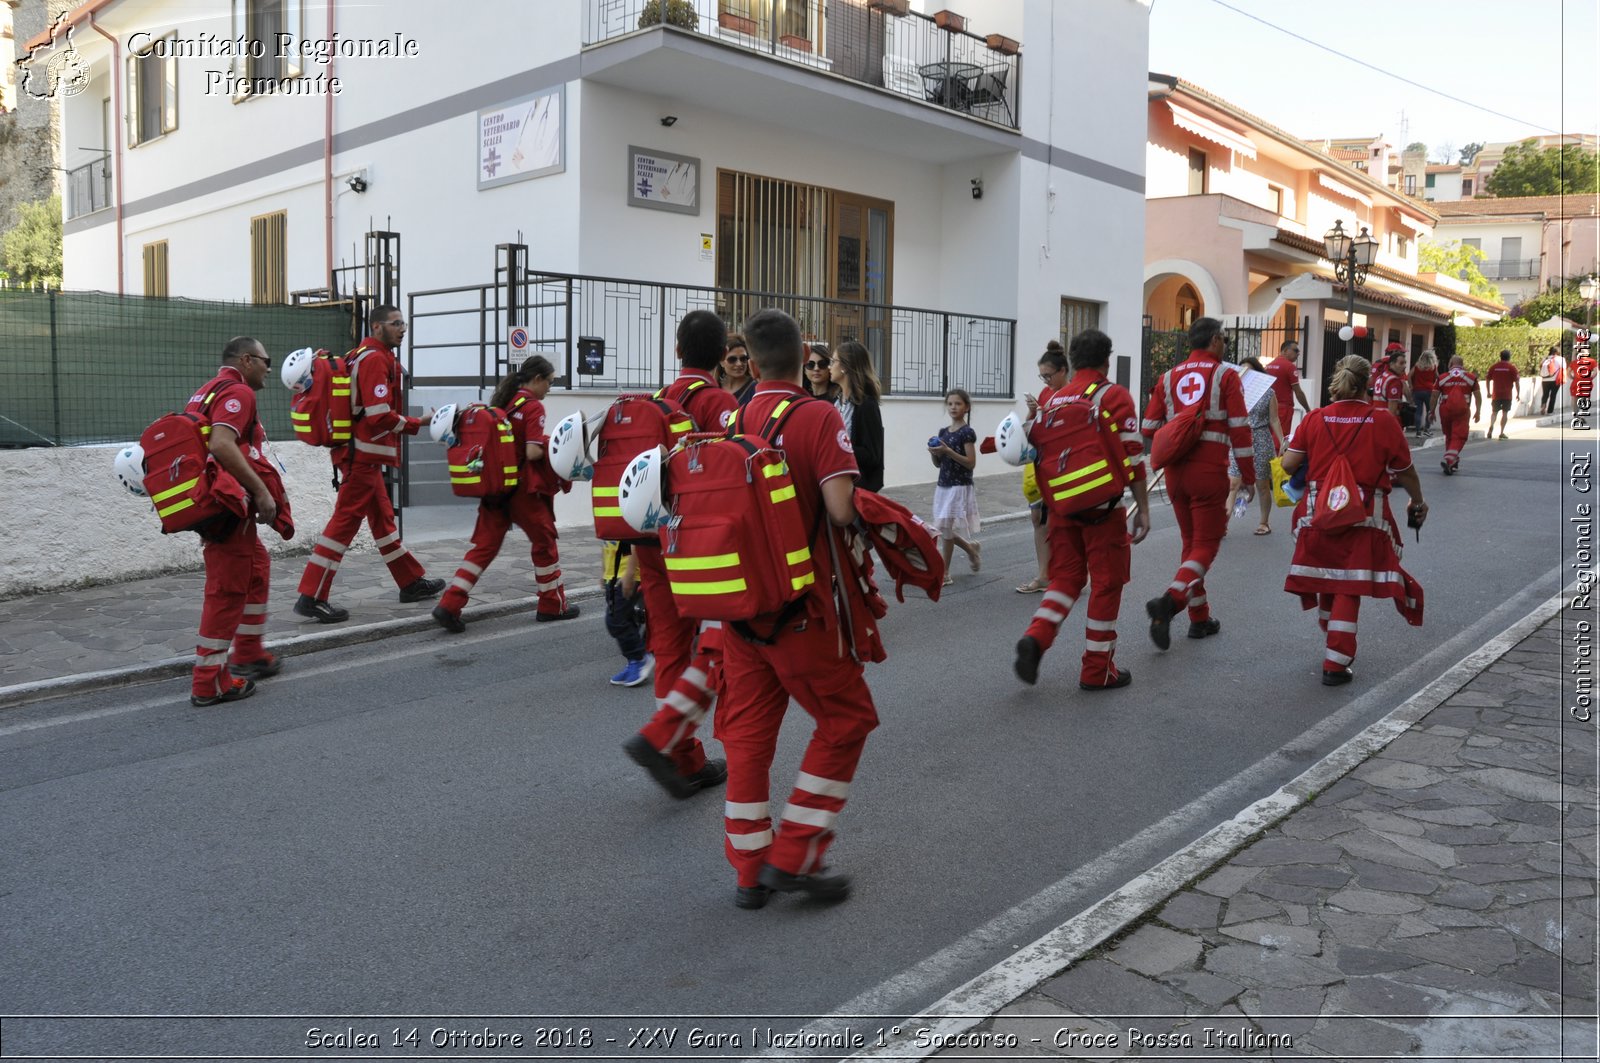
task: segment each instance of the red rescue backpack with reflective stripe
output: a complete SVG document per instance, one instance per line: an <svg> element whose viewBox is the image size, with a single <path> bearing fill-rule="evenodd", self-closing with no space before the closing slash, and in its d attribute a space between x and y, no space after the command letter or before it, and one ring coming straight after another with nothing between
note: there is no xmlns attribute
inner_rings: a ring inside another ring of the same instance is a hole
<svg viewBox="0 0 1600 1063"><path fill-rule="evenodd" d="M754 617L792 611L817 582L810 548L811 530L805 525L784 453L773 444L792 411L809 398L781 401L760 431L745 433L739 431L739 410L731 418L727 435L694 440L668 456L663 472L663 493L672 516L657 530L675 606L683 617L744 623Z"/></svg>
<svg viewBox="0 0 1600 1063"><path fill-rule="evenodd" d="M1205 402L1186 407L1175 415L1173 411L1175 404L1170 369L1163 377L1168 420L1152 436L1150 455L1152 469L1158 470L1183 459L1198 446L1206 429L1208 414L1214 415L1221 411L1220 391L1222 375L1226 370L1226 364L1219 364L1212 375Z"/></svg>
<svg viewBox="0 0 1600 1063"><path fill-rule="evenodd" d="M317 349L312 367L312 382L305 390L293 396L290 405L291 423L297 440L312 446L334 448L349 445L352 440L354 420L360 409L355 404L353 385L360 361L370 349L359 347L342 356L334 356L324 349Z"/></svg>
<svg viewBox="0 0 1600 1063"><path fill-rule="evenodd" d="M237 480L212 458L209 451L210 422L207 414L223 387L206 394L199 414L183 412L165 414L150 425L139 438L145 455L144 488L160 519L163 535L193 530L206 540L219 541L229 536L249 513L249 494Z"/></svg>
<svg viewBox="0 0 1600 1063"><path fill-rule="evenodd" d="M1321 532L1341 532L1365 521L1370 515L1359 483L1347 456L1348 450L1354 446L1356 439L1372 419L1370 415L1359 424L1345 447L1339 448L1330 425L1324 420L1319 422L1325 444L1338 450L1323 477L1312 484L1308 505L1312 512L1309 526Z"/></svg>
<svg viewBox="0 0 1600 1063"><path fill-rule="evenodd" d="M1038 453L1036 477L1046 506L1052 515L1069 517L1119 501L1132 476L1125 450L1109 424L1109 414L1100 407L1109 383L1097 383L1085 391L1040 412L1028 436Z"/></svg>
<svg viewBox="0 0 1600 1063"><path fill-rule="evenodd" d="M455 429L456 443L447 448L447 463L451 489L459 497L480 498L504 495L518 489L521 461L511 424L501 409L475 403L465 407L458 413Z"/></svg>
<svg viewBox="0 0 1600 1063"><path fill-rule="evenodd" d="M605 411L594 440L594 470L591 483L592 511L596 536L607 541L651 542L622 519L619 503L619 491L622 474L638 454L661 444L672 450L697 428L693 419L679 402L666 398L664 388L653 395L638 394L621 396ZM684 399L695 387L704 385L705 381L697 381L684 392Z"/></svg>

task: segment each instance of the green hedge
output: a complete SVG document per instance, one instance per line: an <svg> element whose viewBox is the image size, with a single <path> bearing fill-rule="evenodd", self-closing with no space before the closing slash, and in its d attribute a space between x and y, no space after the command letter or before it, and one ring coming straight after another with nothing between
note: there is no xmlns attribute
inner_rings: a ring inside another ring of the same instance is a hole
<svg viewBox="0 0 1600 1063"><path fill-rule="evenodd" d="M1569 333L1561 329L1510 325L1493 327L1459 328L1455 329L1455 353L1463 358L1467 370L1482 375L1497 361L1501 350L1508 349L1512 352L1512 361L1520 373L1537 375L1539 364L1551 346L1558 346L1569 352L1571 342Z"/></svg>

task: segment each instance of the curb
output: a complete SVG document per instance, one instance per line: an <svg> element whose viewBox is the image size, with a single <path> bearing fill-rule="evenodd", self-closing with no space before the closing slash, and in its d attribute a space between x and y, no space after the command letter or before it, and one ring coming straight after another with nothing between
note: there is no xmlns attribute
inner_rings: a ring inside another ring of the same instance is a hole
<svg viewBox="0 0 1600 1063"><path fill-rule="evenodd" d="M93 692L184 675L193 668L194 660L190 654L124 668L90 672L0 687L0 710L62 695ZM292 636L268 644L267 648L286 658L378 640L393 636L439 629L429 613L414 617L399 618ZM537 607L536 596L525 599L467 608L462 617L472 623L534 611ZM567 595L570 602L601 598L603 592L596 588Z"/></svg>
<svg viewBox="0 0 1600 1063"><path fill-rule="evenodd" d="M996 1017L1016 1001L1149 914L1187 884L1204 875L1313 800L1314 796L1371 758L1562 611L1567 599L1563 588L1381 718L1372 723L1275 792L1255 802L1055 928L900 1024L907 1032L849 1057L849 1061L874 1059L925 1060L931 1053L912 1040L912 1030L937 1045ZM1050 972L1041 978L1036 972L1042 967Z"/></svg>

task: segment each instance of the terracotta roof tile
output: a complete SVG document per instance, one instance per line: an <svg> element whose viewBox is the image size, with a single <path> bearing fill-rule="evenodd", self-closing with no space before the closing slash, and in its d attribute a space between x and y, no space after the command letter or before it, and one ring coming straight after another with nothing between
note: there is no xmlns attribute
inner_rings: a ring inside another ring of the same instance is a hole
<svg viewBox="0 0 1600 1063"><path fill-rule="evenodd" d="M1458 292L1448 288L1426 282L1413 275L1380 265L1372 267L1371 274L1480 309L1504 314L1506 306ZM1321 241L1279 228L1273 241L1321 256L1325 249ZM1361 292L1377 301L1398 300L1393 305L1403 304L1424 307L1429 313L1440 315L1437 309L1405 298L1362 288ZM1332 277L1318 272L1318 276L1332 281Z"/></svg>
<svg viewBox="0 0 1600 1063"><path fill-rule="evenodd" d="M1546 196L1490 198L1435 202L1432 207L1443 218L1465 216L1506 215L1541 215L1549 217L1588 217L1600 214L1600 196L1570 196L1552 195Z"/></svg>

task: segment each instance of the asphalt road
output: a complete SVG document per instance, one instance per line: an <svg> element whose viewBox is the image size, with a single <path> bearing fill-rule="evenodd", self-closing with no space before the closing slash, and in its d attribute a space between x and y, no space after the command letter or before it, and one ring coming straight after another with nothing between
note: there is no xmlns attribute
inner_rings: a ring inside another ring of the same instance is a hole
<svg viewBox="0 0 1600 1063"><path fill-rule="evenodd" d="M787 1029L828 1013L906 1015L998 961L1256 798L1273 790L1557 590L1564 538L1561 494L1568 450L1552 438L1472 446L1461 477L1440 477L1435 450L1420 454L1432 519L1404 561L1427 589L1427 627L1408 628L1388 603L1364 603L1356 683L1333 691L1317 684L1321 640L1314 620L1280 589L1292 546L1283 510L1270 537L1251 537L1255 514L1237 522L1208 584L1222 635L1192 643L1177 620L1172 651L1159 656L1145 637L1142 603L1170 579L1179 546L1169 509L1158 508L1155 534L1136 550L1118 657L1137 677L1129 690L1088 696L1075 688L1083 625L1075 615L1032 689L1014 680L1011 651L1039 598L1011 592L1033 567L1026 524L991 528L977 577L959 560L944 602L893 604L885 627L891 660L868 670L884 724L869 741L833 858L858 884L849 903L828 909L781 897L761 912L736 911L721 842L721 792L672 802L618 748L651 711L650 693L605 685L619 660L592 605L577 623L531 626L524 617L297 658L253 699L224 709L192 710L181 682L35 704L0 714L0 896L4 896L0 1014L766 1015ZM787 794L810 723L793 709L775 768L775 801ZM66 1050L64 1027L10 1025L6 1049ZM138 1044L176 1052L193 1032L168 1031Z"/></svg>

